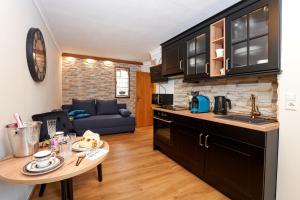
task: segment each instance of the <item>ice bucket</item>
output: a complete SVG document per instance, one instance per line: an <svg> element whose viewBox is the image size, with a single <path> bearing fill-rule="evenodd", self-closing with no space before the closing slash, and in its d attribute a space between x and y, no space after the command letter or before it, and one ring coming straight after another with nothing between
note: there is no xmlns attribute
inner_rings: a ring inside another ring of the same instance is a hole
<svg viewBox="0 0 300 200"><path fill-rule="evenodd" d="M23 128L19 128L8 125L6 127L10 144L11 146L12 152L14 157L24 157L32 155L36 152L38 151L38 146L40 134L40 131L42 122L36 121L32 122L24 123L24 127Z"/></svg>

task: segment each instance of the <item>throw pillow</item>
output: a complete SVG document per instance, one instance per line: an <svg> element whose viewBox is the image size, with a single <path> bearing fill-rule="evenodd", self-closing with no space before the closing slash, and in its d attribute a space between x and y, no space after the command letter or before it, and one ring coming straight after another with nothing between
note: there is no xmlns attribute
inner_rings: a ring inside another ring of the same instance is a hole
<svg viewBox="0 0 300 200"><path fill-rule="evenodd" d="M92 115L96 115L95 99L94 101L94 99L90 100L82 100L72 99L72 106L73 110L83 110L88 111L86 112Z"/></svg>
<svg viewBox="0 0 300 200"><path fill-rule="evenodd" d="M106 100L108 101L101 100L97 100L96 103L97 111L97 115L103 115L114 114L118 114L118 110L117 101L116 99L112 100Z"/></svg>
<svg viewBox="0 0 300 200"><path fill-rule="evenodd" d="M83 114L88 113L84 110L74 110L68 113L69 116L73 116L73 117L79 114Z"/></svg>
<svg viewBox="0 0 300 200"><path fill-rule="evenodd" d="M81 113L83 114L78 114L74 116L74 119L78 119L90 117L91 115L87 113Z"/></svg>
<svg viewBox="0 0 300 200"><path fill-rule="evenodd" d="M132 114L131 113L129 110L125 109L119 109L119 114L123 117L128 117Z"/></svg>

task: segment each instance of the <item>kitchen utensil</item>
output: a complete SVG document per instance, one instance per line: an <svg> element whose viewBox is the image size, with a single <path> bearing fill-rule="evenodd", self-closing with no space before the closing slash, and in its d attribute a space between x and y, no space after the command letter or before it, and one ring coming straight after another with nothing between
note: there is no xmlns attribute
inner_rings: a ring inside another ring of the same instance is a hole
<svg viewBox="0 0 300 200"><path fill-rule="evenodd" d="M40 134L40 130L42 122L36 121L35 122L31 122L23 123L23 127L22 128L18 128L14 126L8 125L6 127L10 144L12 149L13 156L16 157L24 157L32 155L38 150L38 145Z"/></svg>
<svg viewBox="0 0 300 200"><path fill-rule="evenodd" d="M90 148L80 147L79 141L78 141L74 143L73 142L72 149L73 151L77 152L81 152L85 151L90 150ZM97 146L97 148L101 148L103 146L104 142L101 140Z"/></svg>
<svg viewBox="0 0 300 200"><path fill-rule="evenodd" d="M216 57L218 58L219 57L223 57L224 55L224 49L216 49Z"/></svg>
<svg viewBox="0 0 300 200"><path fill-rule="evenodd" d="M51 168L50 169L46 171L42 170L37 172L36 170L35 172L27 170L28 166L28 165L32 165L34 161L32 161L28 163L22 168L21 173L25 175L32 176L34 176L46 174L56 170L60 168L64 163L64 158L63 158L59 156L58 156L54 158L58 159L55 162L59 164L55 165L55 167Z"/></svg>
<svg viewBox="0 0 300 200"><path fill-rule="evenodd" d="M50 161L51 158L56 156L55 152L51 152L50 150L43 150L38 152L33 155L34 161L36 162L36 166L39 168L44 168L50 165L51 164Z"/></svg>
<svg viewBox="0 0 300 200"><path fill-rule="evenodd" d="M228 99L224 96L216 96L214 97L215 101L214 108L214 113L217 114L226 115L228 111L228 106L230 110L231 108L231 103L230 99Z"/></svg>
<svg viewBox="0 0 300 200"><path fill-rule="evenodd" d="M52 120L47 120L47 126L48 134L50 137L52 139L56 133L56 120L54 119Z"/></svg>
<svg viewBox="0 0 300 200"><path fill-rule="evenodd" d="M79 166L79 165L84 158L85 158L86 154L83 152L75 154L78 156L77 162L76 162L75 166Z"/></svg>

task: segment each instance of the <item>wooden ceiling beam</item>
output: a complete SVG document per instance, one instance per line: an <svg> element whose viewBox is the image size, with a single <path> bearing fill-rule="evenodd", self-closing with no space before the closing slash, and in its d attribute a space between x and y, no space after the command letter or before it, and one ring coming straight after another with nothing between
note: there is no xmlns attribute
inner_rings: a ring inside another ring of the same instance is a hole
<svg viewBox="0 0 300 200"><path fill-rule="evenodd" d="M88 59L101 60L105 61L106 60L118 63L124 63L129 64L138 65L140 66L144 64L142 62L134 61L125 60L119 59L110 58L102 57L92 56L84 55L69 53L62 53L62 56L65 57L72 57L82 59Z"/></svg>

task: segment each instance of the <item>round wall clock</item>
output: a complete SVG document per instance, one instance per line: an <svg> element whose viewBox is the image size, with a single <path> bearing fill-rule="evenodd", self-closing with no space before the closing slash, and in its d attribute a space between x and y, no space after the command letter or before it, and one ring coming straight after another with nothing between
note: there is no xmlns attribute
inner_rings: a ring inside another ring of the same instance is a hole
<svg viewBox="0 0 300 200"><path fill-rule="evenodd" d="M27 35L26 44L26 50L27 62L30 73L34 81L40 82L44 80L46 73L46 50L44 41L43 36L41 32L38 28L30 28Z"/></svg>

